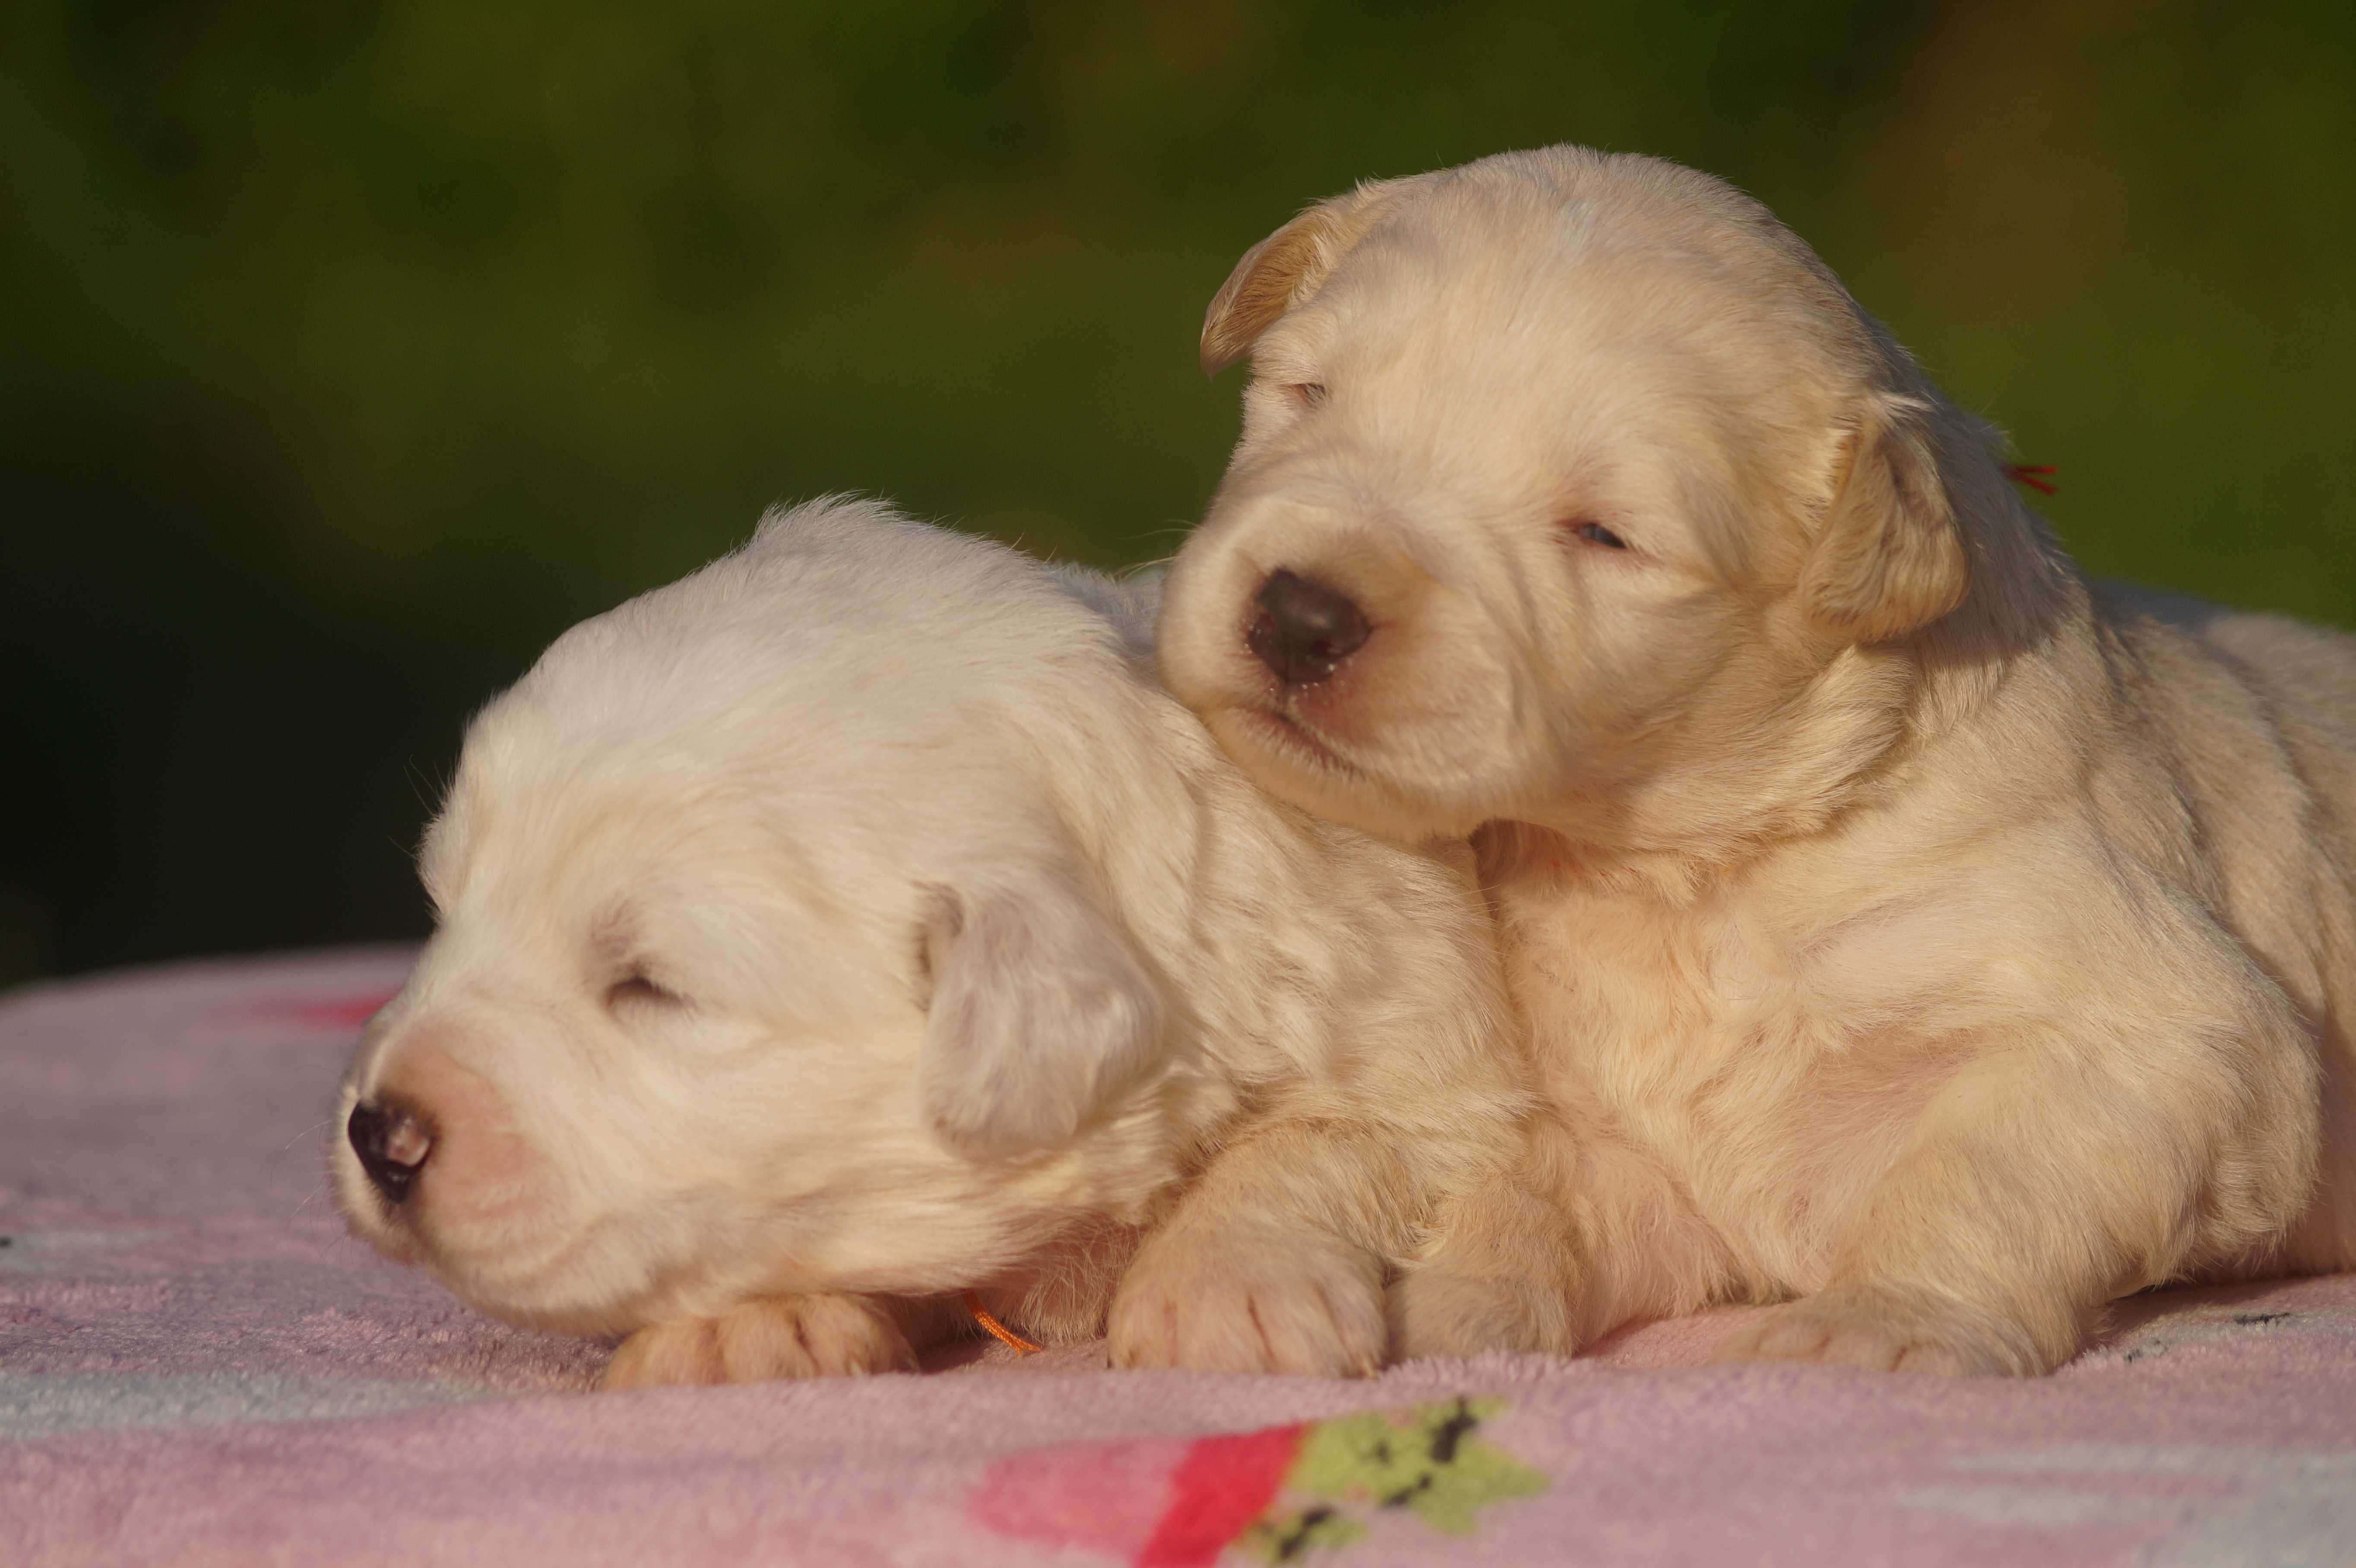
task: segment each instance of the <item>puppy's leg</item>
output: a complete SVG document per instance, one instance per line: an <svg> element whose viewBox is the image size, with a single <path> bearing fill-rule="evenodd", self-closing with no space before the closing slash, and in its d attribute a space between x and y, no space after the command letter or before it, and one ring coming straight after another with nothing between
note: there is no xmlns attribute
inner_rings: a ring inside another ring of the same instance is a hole
<svg viewBox="0 0 2356 1568"><path fill-rule="evenodd" d="M1465 1356L1493 1349L1570 1353L1580 1342L1579 1299L1582 1277L1572 1202L1575 1159L1571 1131L1558 1112L1532 1115L1511 1157L1437 1200L1421 1253L1392 1287L1392 1345L1398 1357Z"/></svg>
<svg viewBox="0 0 2356 1568"><path fill-rule="evenodd" d="M1577 1300L1580 1275L1569 1216L1558 1200L1518 1169L1506 1169L1437 1203L1428 1245L1391 1289L1392 1344L1399 1359L1470 1356L1487 1350L1569 1352L1577 1348Z"/></svg>
<svg viewBox="0 0 2356 1568"><path fill-rule="evenodd" d="M2169 1279L2213 1256L2254 1251L2279 1236L2314 1178L2316 1134L2310 1100L2244 1036L2201 1040L2197 1050L2125 1051L2115 1040L2079 1051L2056 1040L1991 1053L1969 1064L1933 1098L1911 1143L1846 1229L1847 1243L1824 1289L1771 1311L1719 1349L1719 1361L1783 1360L1949 1375L2039 1374L2078 1351L2093 1317L2114 1297Z"/></svg>
<svg viewBox="0 0 2356 1568"><path fill-rule="evenodd" d="M1386 1257L1404 1254L1418 1199L1398 1158L1367 1128L1348 1124L1284 1120L1219 1153L1163 1225L1146 1238L1114 1298L1108 1327L1114 1365L1334 1376L1369 1374L1383 1363L1387 1348Z"/></svg>
<svg viewBox="0 0 2356 1568"><path fill-rule="evenodd" d="M716 1317L678 1319L649 1325L632 1333L617 1349L600 1383L606 1390L622 1390L669 1384L712 1384L917 1370L910 1338L887 1305L873 1298L833 1294L755 1298Z"/></svg>
<svg viewBox="0 0 2356 1568"><path fill-rule="evenodd" d="M1628 1322L1692 1312L1725 1296L1736 1278L1735 1262L1659 1157L1622 1136L1581 1083L1558 1074L1548 1107L1528 1122L1518 1162L1439 1204L1425 1253L1394 1288L1395 1342L1401 1356L1462 1355L1497 1349L1569 1353Z"/></svg>

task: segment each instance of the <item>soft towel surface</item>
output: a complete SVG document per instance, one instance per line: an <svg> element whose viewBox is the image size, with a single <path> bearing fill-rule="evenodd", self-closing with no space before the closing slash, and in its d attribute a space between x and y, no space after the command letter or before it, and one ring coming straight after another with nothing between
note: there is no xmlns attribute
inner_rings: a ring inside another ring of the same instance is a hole
<svg viewBox="0 0 2356 1568"><path fill-rule="evenodd" d="M604 1348L503 1328L343 1237L322 1183L326 1116L359 1018L401 979L405 953L370 952L177 968L19 993L0 1007L0 1563L400 1564L1211 1563L1215 1561L1510 1562L2319 1564L2356 1562L2356 1276L2139 1298L2104 1345L2040 1382L1960 1384L1804 1369L1695 1370L1739 1313L1651 1325L1573 1362L1510 1357L1411 1365L1365 1383L1107 1371L1079 1349L1014 1361L995 1347L923 1377L586 1396Z"/></svg>

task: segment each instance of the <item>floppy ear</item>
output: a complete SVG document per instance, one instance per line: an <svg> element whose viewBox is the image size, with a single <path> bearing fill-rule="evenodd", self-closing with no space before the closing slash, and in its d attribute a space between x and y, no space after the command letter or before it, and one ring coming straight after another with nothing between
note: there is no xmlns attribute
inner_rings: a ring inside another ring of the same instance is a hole
<svg viewBox="0 0 2356 1568"><path fill-rule="evenodd" d="M1962 604L1970 585L1970 569L1928 422L1929 407L1915 400L1877 394L1861 412L1849 443L1847 472L1805 562L1799 587L1802 606L1812 623L1828 632L1862 645L1892 641L1937 620Z"/></svg>
<svg viewBox="0 0 2356 1568"><path fill-rule="evenodd" d="M1086 1122L1136 1084L1160 1060L1163 1021L1160 992L1126 938L1089 897L1076 869L1046 864L957 887L928 886L919 941L930 979L927 1029L918 1071L919 1103L927 1124L948 1148L972 1158L1005 1157L1055 1149L1069 1141Z"/></svg>
<svg viewBox="0 0 2356 1568"><path fill-rule="evenodd" d="M1351 192L1313 205L1248 251L1236 266L1206 310L1200 345L1201 363L1205 375L1214 375L1242 357L1260 336L1290 309L1314 294L1342 259L1361 240L1404 181L1365 182Z"/></svg>

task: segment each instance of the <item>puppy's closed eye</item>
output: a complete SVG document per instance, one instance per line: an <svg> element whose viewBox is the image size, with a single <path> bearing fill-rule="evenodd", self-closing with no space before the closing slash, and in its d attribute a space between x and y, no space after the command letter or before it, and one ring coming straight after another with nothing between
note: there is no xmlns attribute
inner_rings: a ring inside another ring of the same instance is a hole
<svg viewBox="0 0 2356 1568"><path fill-rule="evenodd" d="M685 1005L683 997L659 985L642 971L633 971L607 985L604 999L608 1008L617 1011L635 1007L679 1008Z"/></svg>
<svg viewBox="0 0 2356 1568"><path fill-rule="evenodd" d="M1567 525L1568 531L1575 538L1588 544L1613 550L1626 550L1629 547L1627 541L1617 533L1604 525L1590 519L1578 519Z"/></svg>

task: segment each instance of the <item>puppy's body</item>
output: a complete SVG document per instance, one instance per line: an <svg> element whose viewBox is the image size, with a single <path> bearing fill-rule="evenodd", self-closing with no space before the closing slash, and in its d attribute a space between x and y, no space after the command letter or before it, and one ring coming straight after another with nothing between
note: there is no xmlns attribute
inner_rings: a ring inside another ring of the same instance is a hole
<svg viewBox="0 0 2356 1568"><path fill-rule="evenodd" d="M2356 645L2288 623L2112 597L2087 585L2010 491L1991 434L1954 410L1765 209L1707 177L1649 161L1555 149L1366 188L1312 210L1245 260L1205 325L1207 364L1254 348L1245 437L1210 518L1180 556L1163 620L1164 675L1264 784L1325 814L1392 833L1472 832L1562 1135L1541 1157L1575 1216L1580 1332L1726 1298L1796 1298L1728 1352L1951 1371L2037 1371L2070 1355L2105 1301L2162 1280L2356 1264L2356 1116L2346 1019L2356 957ZM1341 639L1278 653L1292 612L1266 587L1282 570L1360 608Z"/></svg>
<svg viewBox="0 0 2356 1568"><path fill-rule="evenodd" d="M1385 847L1261 796L1150 678L1154 588L1051 569L862 504L819 505L772 519L746 550L571 632L477 720L423 862L440 923L406 989L376 1022L348 1080L338 1191L356 1229L499 1316L574 1332L631 1334L610 1379L617 1384L878 1369L960 1322L953 1294L972 1288L1036 1337L1096 1333L1128 1267L1111 1332L1122 1360L1324 1372L1369 1369L1387 1353L1386 1275L1415 1261L1433 1207L1486 1179L1526 1104L1469 859ZM1500 1270L1438 1264L1402 1287L1403 1349L1467 1349L1422 1301L1477 1299Z"/></svg>
<svg viewBox="0 0 2356 1568"><path fill-rule="evenodd" d="M2027 1371L2067 1357L2102 1301L2168 1279L2346 1266L2349 1245L2347 985L2355 972L2345 826L2318 784L2347 785L2348 754L2305 760L2266 719L2268 681L2169 625L2088 603L2076 671L2030 667L1974 703L1975 722L1863 777L1821 828L1711 870L1585 857L1559 834L1499 825L1481 839L1517 988L1539 1017L1547 1075L1580 1147L1568 1187L1599 1238L1582 1314L1586 1331L1730 1296L1770 1301L1839 1288L1929 1299L1958 1318L1890 1349L1910 1363ZM2212 632L2249 646L2320 636L2247 618ZM2309 1201L2321 1126L2342 1128L2320 1200Z"/></svg>

